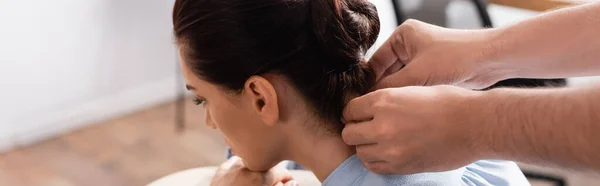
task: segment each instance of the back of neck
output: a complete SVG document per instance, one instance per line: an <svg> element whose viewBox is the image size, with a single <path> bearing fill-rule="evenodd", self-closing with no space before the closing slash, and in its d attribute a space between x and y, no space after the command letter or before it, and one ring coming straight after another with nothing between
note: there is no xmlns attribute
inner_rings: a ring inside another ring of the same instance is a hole
<svg viewBox="0 0 600 186"><path fill-rule="evenodd" d="M318 136L313 133L311 134L304 133L304 134L299 133L298 135L296 139L303 139L301 140L291 140L295 144L289 145L290 149L287 151L289 159L296 162L312 171L318 179L322 182L341 164L348 158L355 154L355 149L351 146L346 145L340 135L336 135Z"/></svg>

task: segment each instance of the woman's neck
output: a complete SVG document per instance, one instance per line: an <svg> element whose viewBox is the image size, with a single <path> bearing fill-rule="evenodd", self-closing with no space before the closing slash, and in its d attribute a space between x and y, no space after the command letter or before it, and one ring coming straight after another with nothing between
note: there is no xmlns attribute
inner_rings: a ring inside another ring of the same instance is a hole
<svg viewBox="0 0 600 186"><path fill-rule="evenodd" d="M306 131L296 133L291 137L295 140L291 140L293 144L289 145L290 149L287 150L289 159L300 164L313 172L318 179L322 182L341 164L349 157L355 154L355 150L353 147L346 145L340 135L335 135L317 134Z"/></svg>

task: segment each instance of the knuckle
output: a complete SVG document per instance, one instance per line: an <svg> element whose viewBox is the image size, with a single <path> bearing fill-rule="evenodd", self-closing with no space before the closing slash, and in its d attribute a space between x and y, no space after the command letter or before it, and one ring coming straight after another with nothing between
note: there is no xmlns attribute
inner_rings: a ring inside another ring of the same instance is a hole
<svg viewBox="0 0 600 186"><path fill-rule="evenodd" d="M368 169L376 173L380 173L382 171L379 166L375 166L375 164L369 163L363 163L364 166Z"/></svg>
<svg viewBox="0 0 600 186"><path fill-rule="evenodd" d="M363 151L365 150L357 149L357 153L356 154L358 158L364 162L368 161L370 160L366 159L367 157L365 152Z"/></svg>
<svg viewBox="0 0 600 186"><path fill-rule="evenodd" d="M382 122L377 125L375 125L375 130L380 138L381 139L385 141L389 141L393 140L394 137L393 132L393 126L391 126L391 124L387 122Z"/></svg>
<svg viewBox="0 0 600 186"><path fill-rule="evenodd" d="M374 102L371 109L374 109L372 110L376 113L381 113L385 107L385 103L382 102L381 99L379 100Z"/></svg>
<svg viewBox="0 0 600 186"><path fill-rule="evenodd" d="M411 33L415 33L415 32L418 28L421 23L420 21L413 19L409 19L407 20L399 26L397 30L399 34L406 33L410 34Z"/></svg>
<svg viewBox="0 0 600 186"><path fill-rule="evenodd" d="M373 113L379 114L385 110L386 108L386 104L387 104L384 100L384 98L380 98L380 99L376 101L372 104L371 109L375 112Z"/></svg>
<svg viewBox="0 0 600 186"><path fill-rule="evenodd" d="M410 18L411 19L407 19L404 23L405 24L414 25L419 24L422 22L420 21L419 20Z"/></svg>
<svg viewBox="0 0 600 186"><path fill-rule="evenodd" d="M392 148L391 150L390 148L389 155L390 157L389 158L393 160L399 160L406 159L405 154L403 150L396 148Z"/></svg>
<svg viewBox="0 0 600 186"><path fill-rule="evenodd" d="M387 91L384 89L380 90L379 89L376 93L378 98L378 100L373 103L373 109L377 109L374 111L381 111L389 106L389 103L392 103L394 100L394 98L391 92Z"/></svg>
<svg viewBox="0 0 600 186"><path fill-rule="evenodd" d="M386 106L387 103L391 102L393 98L392 97L391 93L388 91L383 91L380 93L380 97L381 97L379 101L378 102L379 106L383 107Z"/></svg>
<svg viewBox="0 0 600 186"><path fill-rule="evenodd" d="M352 140L351 139L351 134L349 130L349 128L348 130L346 126L342 131L342 138L344 142L344 143L349 144L351 144Z"/></svg>

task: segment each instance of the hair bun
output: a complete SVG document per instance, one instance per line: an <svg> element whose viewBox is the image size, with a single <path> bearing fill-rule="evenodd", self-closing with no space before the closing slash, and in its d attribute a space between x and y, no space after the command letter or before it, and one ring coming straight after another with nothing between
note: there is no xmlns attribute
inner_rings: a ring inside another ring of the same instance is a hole
<svg viewBox="0 0 600 186"><path fill-rule="evenodd" d="M333 69L343 69L355 66L362 61L366 52L375 42L378 36L380 28L380 24L375 5L365 0L310 0L312 4L311 13L313 24L313 31L320 45L322 51L326 54L331 54L330 58Z"/></svg>

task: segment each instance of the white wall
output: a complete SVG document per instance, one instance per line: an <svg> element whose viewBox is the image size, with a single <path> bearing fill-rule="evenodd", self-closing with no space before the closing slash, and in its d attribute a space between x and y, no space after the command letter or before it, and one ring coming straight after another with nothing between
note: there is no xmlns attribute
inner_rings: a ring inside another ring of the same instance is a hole
<svg viewBox="0 0 600 186"><path fill-rule="evenodd" d="M377 8L378 13L381 25L380 30L379 36L377 40L370 50L367 53L367 58L370 58L375 51L394 31L397 26L397 20L396 22L395 11L392 2L388 0L370 0Z"/></svg>
<svg viewBox="0 0 600 186"><path fill-rule="evenodd" d="M126 0L54 0L50 1L30 0L0 0L0 152L16 145L25 144L105 119L124 114L151 105L169 100L174 97L175 87L176 58L172 43L170 13L172 6L170 1Z"/></svg>

